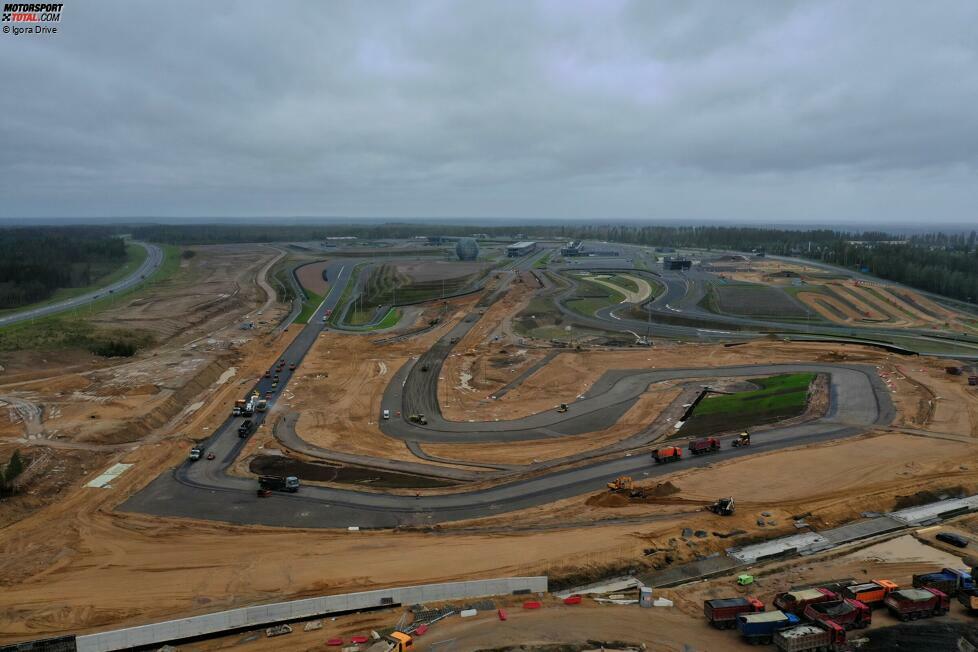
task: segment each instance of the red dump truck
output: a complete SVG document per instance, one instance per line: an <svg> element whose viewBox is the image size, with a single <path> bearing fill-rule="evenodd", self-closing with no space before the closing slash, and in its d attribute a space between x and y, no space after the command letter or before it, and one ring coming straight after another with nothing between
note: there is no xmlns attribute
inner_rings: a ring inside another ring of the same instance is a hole
<svg viewBox="0 0 978 652"><path fill-rule="evenodd" d="M745 613L756 613L763 612L765 608L764 602L752 597L735 597L731 598L712 599L704 601L704 614L710 624L719 629L734 629L737 625L737 615Z"/></svg>
<svg viewBox="0 0 978 652"><path fill-rule="evenodd" d="M835 593L825 588L810 588L808 589L790 591L778 594L774 599L773 604L774 606L784 612L802 616L807 606L811 604L834 600L838 600L839 596Z"/></svg>
<svg viewBox="0 0 978 652"><path fill-rule="evenodd" d="M804 613L804 617L814 622L833 622L847 630L865 628L871 624L872 614L870 607L860 601L846 598L839 600L827 601L808 605Z"/></svg>
<svg viewBox="0 0 978 652"><path fill-rule="evenodd" d="M881 604L890 593L900 588L899 585L889 580L881 579L877 579L869 582L851 585L843 588L842 593L843 597L857 600L871 607L878 604Z"/></svg>
<svg viewBox="0 0 978 652"><path fill-rule="evenodd" d="M652 452L652 457L656 463L667 463L680 461L682 457L682 450L678 447L673 446L659 449Z"/></svg>
<svg viewBox="0 0 978 652"><path fill-rule="evenodd" d="M949 599L947 595L937 589L927 588L912 588L892 592L883 602L894 616L903 621L943 615L949 610Z"/></svg>
<svg viewBox="0 0 978 652"><path fill-rule="evenodd" d="M720 441L714 437L708 437L694 440L689 443L688 448L689 452L694 455L699 455L718 452L720 451L721 447Z"/></svg>
<svg viewBox="0 0 978 652"><path fill-rule="evenodd" d="M777 649L783 652L810 652L818 651L841 652L849 650L845 629L835 623L828 621L815 624L808 624L800 625L779 631L774 636L774 643Z"/></svg>

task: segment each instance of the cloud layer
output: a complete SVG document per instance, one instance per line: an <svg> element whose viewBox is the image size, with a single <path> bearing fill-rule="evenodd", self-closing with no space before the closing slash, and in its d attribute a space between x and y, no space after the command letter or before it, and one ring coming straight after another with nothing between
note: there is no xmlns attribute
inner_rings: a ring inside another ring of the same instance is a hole
<svg viewBox="0 0 978 652"><path fill-rule="evenodd" d="M456 2L275 2L196 3L135 1L69 3L56 36L0 35L0 168L1 216L378 216L702 219L793 221L975 221L978 151L978 3L964 2L681 3L644 1Z"/></svg>

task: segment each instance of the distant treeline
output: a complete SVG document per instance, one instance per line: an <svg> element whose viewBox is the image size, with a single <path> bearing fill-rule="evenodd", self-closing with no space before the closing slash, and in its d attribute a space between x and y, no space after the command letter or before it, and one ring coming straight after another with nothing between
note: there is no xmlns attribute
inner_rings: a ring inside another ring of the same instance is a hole
<svg viewBox="0 0 978 652"><path fill-rule="evenodd" d="M492 227L468 225L390 223L369 225L284 226L234 225L150 225L134 227L136 238L181 245L238 242L259 242L321 240L331 237L352 236L364 239L399 238L433 235L468 236L477 231L493 238L513 237L600 240L641 245L742 251L763 250L769 254L805 257L857 270L865 270L873 275L958 299L978 301L978 254L975 231L967 235L935 233L912 236L908 239L879 231L851 232L828 229L806 230L711 226L553 225L504 226ZM892 244L905 239L906 244Z"/></svg>
<svg viewBox="0 0 978 652"><path fill-rule="evenodd" d="M12 308L47 299L59 288L85 287L124 264L127 259L125 241L114 234L115 228L81 226L77 227L45 227L0 229L0 308Z"/></svg>

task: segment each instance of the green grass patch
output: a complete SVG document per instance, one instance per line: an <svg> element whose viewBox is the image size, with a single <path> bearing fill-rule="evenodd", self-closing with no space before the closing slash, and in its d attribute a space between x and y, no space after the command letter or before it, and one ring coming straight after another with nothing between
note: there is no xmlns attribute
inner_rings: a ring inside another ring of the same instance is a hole
<svg viewBox="0 0 978 652"><path fill-rule="evenodd" d="M635 292L639 292L639 285L632 279L623 275L613 275L606 279L603 279L628 291Z"/></svg>
<svg viewBox="0 0 978 652"><path fill-rule="evenodd" d="M323 301L324 297L306 289L305 291L307 298L303 301L302 308L294 323L305 324L311 319L316 310Z"/></svg>
<svg viewBox="0 0 978 652"><path fill-rule="evenodd" d="M547 252L544 256L534 262L533 268L540 269L544 269L547 267L553 253L553 250Z"/></svg>

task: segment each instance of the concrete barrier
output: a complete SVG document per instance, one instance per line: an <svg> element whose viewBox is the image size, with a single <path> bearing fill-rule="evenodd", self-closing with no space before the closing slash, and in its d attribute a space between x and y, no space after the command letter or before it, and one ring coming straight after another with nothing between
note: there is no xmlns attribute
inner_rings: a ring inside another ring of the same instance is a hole
<svg viewBox="0 0 978 652"><path fill-rule="evenodd" d="M512 594L516 591L543 593L547 591L549 579L545 576L491 579L393 588L312 598L243 608L77 637L77 651L82 652L106 652L155 645L240 629L264 627L269 625L337 613L375 608L391 604L410 604Z"/></svg>

